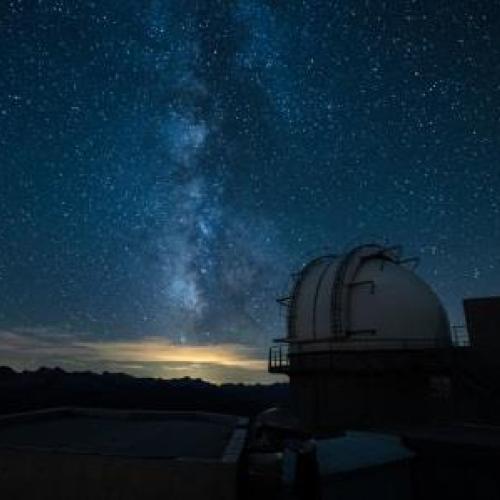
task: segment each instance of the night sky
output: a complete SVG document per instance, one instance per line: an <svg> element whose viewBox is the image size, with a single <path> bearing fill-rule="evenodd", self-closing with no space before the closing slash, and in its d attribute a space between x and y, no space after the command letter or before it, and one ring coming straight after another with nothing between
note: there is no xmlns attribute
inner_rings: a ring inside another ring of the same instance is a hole
<svg viewBox="0 0 500 500"><path fill-rule="evenodd" d="M287 289L289 277L309 257L326 250L338 252L367 240L403 245L406 255L422 258L418 271L440 295L454 324L462 324L461 300L465 297L499 294L500 262L500 1L430 1L126 0L4 0L0 6L0 362L19 369L59 365L71 370L109 370L164 377L191 376L217 381L277 381L266 373L266 347L285 330L275 299Z"/></svg>

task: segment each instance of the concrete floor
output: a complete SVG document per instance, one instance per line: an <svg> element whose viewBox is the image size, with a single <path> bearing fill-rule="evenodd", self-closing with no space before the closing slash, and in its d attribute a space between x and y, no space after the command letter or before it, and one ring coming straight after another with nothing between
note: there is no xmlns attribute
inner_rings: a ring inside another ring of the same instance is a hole
<svg viewBox="0 0 500 500"><path fill-rule="evenodd" d="M56 416L54 418L12 423L0 427L0 448L25 448L88 454L126 456L148 458L171 458L176 457L217 459L221 457L233 433L234 425L230 419L226 422L195 418L170 416L164 419L152 419L144 418L131 420L106 416L95 417L89 416Z"/></svg>

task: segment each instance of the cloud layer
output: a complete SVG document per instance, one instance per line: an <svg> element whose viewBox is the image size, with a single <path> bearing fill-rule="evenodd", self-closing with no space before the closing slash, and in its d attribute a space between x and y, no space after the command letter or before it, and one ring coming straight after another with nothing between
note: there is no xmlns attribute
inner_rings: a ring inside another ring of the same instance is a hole
<svg viewBox="0 0 500 500"><path fill-rule="evenodd" d="M194 378L201 378L215 383L232 382L262 383L279 381L276 377L267 375L266 357L256 349L238 344L196 345L179 345L159 337L148 337L135 340L117 340L99 341L87 334L78 334L41 328L26 329L0 330L0 359L16 369L37 368L41 366L53 367L57 366L70 370L118 371L130 373L137 376L149 376L165 378L178 378L188 376Z"/></svg>

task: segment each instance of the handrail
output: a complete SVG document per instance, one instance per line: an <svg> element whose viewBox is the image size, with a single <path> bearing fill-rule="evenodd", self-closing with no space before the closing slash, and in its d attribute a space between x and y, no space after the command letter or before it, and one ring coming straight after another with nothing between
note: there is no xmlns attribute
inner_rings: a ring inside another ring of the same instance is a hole
<svg viewBox="0 0 500 500"><path fill-rule="evenodd" d="M290 365L288 349L284 350L282 345L278 346L270 346L269 352L268 371L272 372L277 370L279 371L288 369Z"/></svg>
<svg viewBox="0 0 500 500"><path fill-rule="evenodd" d="M340 340L336 337L327 337L329 338L300 340L296 339L276 339L280 344L271 346L269 350L268 368L269 372L288 373L290 370L290 359L303 355L321 355L345 352L359 352L363 350L374 351L418 350L460 348L471 344L457 344L451 340L431 338L422 338L410 339L402 337L396 338L365 338L361 339L354 337L350 337L348 341ZM325 346L320 350L315 350L303 349L303 346L310 346L312 345Z"/></svg>
<svg viewBox="0 0 500 500"><path fill-rule="evenodd" d="M386 337L382 338L378 337L363 337L349 336L345 339L340 339L336 336L331 336L322 338L310 339L284 338L277 338L272 340L276 343L293 345L314 344L331 344L333 349L351 347L355 344L364 344L368 343L379 344L383 344L400 343L404 345L424 345L429 344L437 347L442 346L444 347L452 345L452 339L441 339L433 337L410 338L406 337Z"/></svg>

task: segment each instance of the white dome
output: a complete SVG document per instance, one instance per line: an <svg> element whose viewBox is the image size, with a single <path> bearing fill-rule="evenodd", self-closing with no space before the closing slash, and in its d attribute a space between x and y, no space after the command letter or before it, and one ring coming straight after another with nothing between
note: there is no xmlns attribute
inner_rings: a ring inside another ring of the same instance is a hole
<svg viewBox="0 0 500 500"><path fill-rule="evenodd" d="M305 266L298 276L290 296L288 322L288 341L308 349L322 349L335 341L335 348L387 349L396 348L424 348L441 346L450 342L449 327L447 315L438 298L431 288L399 259L398 251L375 245L363 245L341 256L326 256L315 259Z"/></svg>

